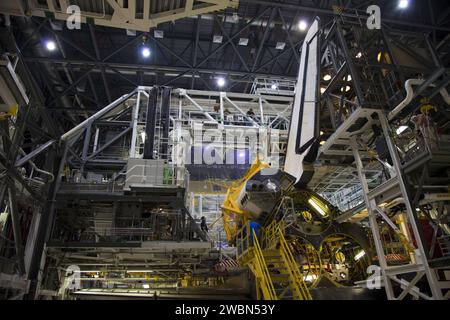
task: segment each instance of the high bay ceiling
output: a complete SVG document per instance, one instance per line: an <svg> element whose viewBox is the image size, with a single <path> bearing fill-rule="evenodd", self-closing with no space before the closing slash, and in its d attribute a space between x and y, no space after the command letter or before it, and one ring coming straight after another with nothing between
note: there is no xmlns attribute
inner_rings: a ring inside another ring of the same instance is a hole
<svg viewBox="0 0 450 320"><path fill-rule="evenodd" d="M233 1L209 1L216 4L226 2L226 10L205 12L165 22L165 18L155 27L151 27L146 31L126 29L118 23L116 27L108 27L92 23L92 19L82 19L81 30L68 30L63 20L54 19L55 13L41 9L61 1L14 1L2 4L0 8L20 4L30 16L20 16L21 12L10 8L9 12L17 14L3 18L10 32L2 32L2 37L10 45L9 51L13 51L13 40L17 41L19 51L46 99L47 108L77 112L83 110L94 111L139 86L165 85L179 88L250 93L254 79L297 80L299 51L306 32L299 27L300 21L311 22L314 16L319 16L323 25L331 24L336 15L340 14L358 23L358 15L365 14L368 3L364 1L276 1L241 0L238 5ZM450 27L449 11L444 9L447 1L417 1L406 10L398 10L396 1L371 1L382 8L383 29L400 34L430 34L434 43L441 50L447 50ZM149 14L185 10L188 1L151 1ZM101 12L105 6L105 16L113 13L110 1L62 1L67 4L77 4L86 12ZM137 10L144 10L143 1L115 1L123 6L136 3ZM46 40L55 41L56 50L49 52L46 48ZM150 56L146 58L141 55L143 46L150 48ZM217 78L225 78L226 84L220 89L217 84ZM195 1L193 9L200 2Z"/></svg>

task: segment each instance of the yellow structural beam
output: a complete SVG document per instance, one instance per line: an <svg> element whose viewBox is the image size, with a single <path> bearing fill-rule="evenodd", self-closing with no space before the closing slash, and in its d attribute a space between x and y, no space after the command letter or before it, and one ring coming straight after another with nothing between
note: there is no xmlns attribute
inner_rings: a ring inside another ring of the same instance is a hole
<svg viewBox="0 0 450 320"><path fill-rule="evenodd" d="M248 180L249 180L256 174L265 168L269 168L270 165L262 162L259 156L244 176L240 179L232 183L232 185L228 188L225 200L222 206L222 214L224 223L224 227L227 237L228 242L231 244L235 241L239 225L244 225L248 219L247 212L242 211L238 203L238 200Z"/></svg>

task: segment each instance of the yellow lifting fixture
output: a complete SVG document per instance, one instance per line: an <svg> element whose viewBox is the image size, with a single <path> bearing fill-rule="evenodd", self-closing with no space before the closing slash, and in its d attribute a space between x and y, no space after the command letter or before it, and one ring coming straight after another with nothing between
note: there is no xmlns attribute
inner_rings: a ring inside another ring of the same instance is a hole
<svg viewBox="0 0 450 320"><path fill-rule="evenodd" d="M272 300L288 299L301 300L312 300L311 296L292 253L291 249L285 238L284 233L285 228L284 221L273 221L259 232L251 227L251 213L241 209L237 202L248 180L263 169L271 167L258 158L248 171L244 177L232 184L228 191L222 209L225 230L229 244L237 247L237 260L240 265L249 267L256 279L256 293L257 299Z"/></svg>

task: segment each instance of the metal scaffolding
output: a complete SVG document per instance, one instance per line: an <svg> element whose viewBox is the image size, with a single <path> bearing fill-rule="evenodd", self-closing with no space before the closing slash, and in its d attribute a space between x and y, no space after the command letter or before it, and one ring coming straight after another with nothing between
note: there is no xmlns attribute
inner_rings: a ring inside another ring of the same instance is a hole
<svg viewBox="0 0 450 320"><path fill-rule="evenodd" d="M419 108L418 95L426 95L431 99L440 93L447 104L445 87L448 83L448 75L443 72L435 57L435 51L426 38L415 39L425 54L419 57L400 42L389 37L383 30L370 32L361 28L349 27L348 18L336 19L325 41L323 54L325 58L322 95L332 121L334 131L321 146L322 157L327 159L339 157L348 161L353 158L360 186L355 186L355 190L364 198L377 255L376 259L381 269L381 280L389 299L403 299L409 296L415 299L449 299L450 288L443 272L449 268L448 262L441 262L449 257L436 259L430 247L435 246L439 227L445 232L445 226L432 219L427 220L432 225L438 223L431 244L424 234L425 222L420 217L423 210L418 201L427 188L424 184L425 179L414 180L415 169L427 162L431 169L437 160L437 154L447 158L447 151L433 152L435 161L429 157L425 161L420 154L424 151L430 155L428 147L419 152L411 144L411 137L402 151L399 137L408 127L407 119ZM427 72L424 80L419 82L420 86L413 92L406 81L407 97L402 101L401 83L405 83L405 77L413 75L413 71L402 64L405 53L421 62L413 65L419 69L426 65L434 65L432 72ZM321 188L333 188L338 191L343 187L350 186L356 181L352 171L339 185L332 179ZM423 141L415 141L415 145L430 145L430 141L425 134ZM449 187L435 184L436 193ZM375 176L370 163L375 163L379 166ZM433 180L428 180L428 188L433 188ZM427 201L432 208L441 205ZM360 208L348 214L356 214L364 209ZM441 204L446 207L445 196ZM448 185L448 177L443 178ZM374 41L380 45L374 47ZM350 216L345 213L345 220ZM428 55L428 60L422 57Z"/></svg>

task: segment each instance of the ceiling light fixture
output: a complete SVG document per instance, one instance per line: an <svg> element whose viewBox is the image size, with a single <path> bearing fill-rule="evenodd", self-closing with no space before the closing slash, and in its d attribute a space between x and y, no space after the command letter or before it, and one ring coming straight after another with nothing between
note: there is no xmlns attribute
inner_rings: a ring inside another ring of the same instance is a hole
<svg viewBox="0 0 450 320"><path fill-rule="evenodd" d="M238 45L242 46L246 46L248 45L249 39L247 38L240 38L238 44Z"/></svg>
<svg viewBox="0 0 450 320"><path fill-rule="evenodd" d="M223 77L219 77L217 80L217 84L219 87L223 87L224 86L226 82L224 78Z"/></svg>
<svg viewBox="0 0 450 320"><path fill-rule="evenodd" d="M223 40L223 36L221 35L214 35L213 38L213 43L216 43L221 44Z"/></svg>
<svg viewBox="0 0 450 320"><path fill-rule="evenodd" d="M54 41L50 40L49 39L46 43L46 45L45 45L48 51L54 51L56 48L56 43Z"/></svg>
<svg viewBox="0 0 450 320"><path fill-rule="evenodd" d="M301 20L298 25L298 26L301 31L305 31L308 27L308 23L304 20Z"/></svg>
<svg viewBox="0 0 450 320"><path fill-rule="evenodd" d="M348 75L346 78L344 75L343 80L344 81L351 81L352 79L351 75Z"/></svg>
<svg viewBox="0 0 450 320"><path fill-rule="evenodd" d="M286 44L285 42L277 42L276 45L275 49L279 50L283 50L285 48Z"/></svg>
<svg viewBox="0 0 450 320"><path fill-rule="evenodd" d="M141 53L144 58L146 58L150 57L151 53L150 48L146 46L145 45L142 49Z"/></svg>
<svg viewBox="0 0 450 320"><path fill-rule="evenodd" d="M162 30L154 30L154 37L157 38L161 39L164 38L164 31Z"/></svg>
<svg viewBox="0 0 450 320"><path fill-rule="evenodd" d="M406 9L409 5L409 1L407 0L400 0L398 4L398 7L401 9Z"/></svg>

